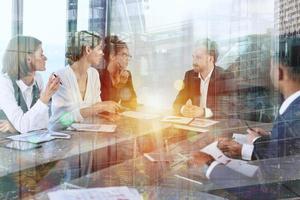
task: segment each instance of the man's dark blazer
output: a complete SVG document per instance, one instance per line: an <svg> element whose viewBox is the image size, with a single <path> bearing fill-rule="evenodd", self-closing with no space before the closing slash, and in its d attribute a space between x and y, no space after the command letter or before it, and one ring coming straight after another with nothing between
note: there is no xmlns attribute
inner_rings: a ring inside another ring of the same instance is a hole
<svg viewBox="0 0 300 200"><path fill-rule="evenodd" d="M268 177L280 176L290 180L294 176L300 172L298 168L300 155L300 97L299 97L293 101L282 115L279 115L274 123L270 137L262 137L255 141L252 159L260 160L259 167L261 172L262 180ZM275 189L268 186L267 192L264 192L259 185L251 187L240 188L232 189L232 192L241 194L244 199L277 199L273 197L280 194L289 193L283 189L288 187L290 191L299 191L300 187L300 181L288 181L283 183L278 183ZM223 165L219 165L213 169L211 173L210 178L213 182L221 186L230 185L237 187L236 183L250 183L257 180L258 177L251 177L253 178L246 177L230 169ZM247 194L249 198L244 197ZM252 197L255 193L255 198Z"/></svg>
<svg viewBox="0 0 300 200"><path fill-rule="evenodd" d="M173 104L173 108L175 112L175 114L180 114L180 110L182 106L186 104L187 100L191 100L193 105L199 106L200 104L200 87L201 81L198 75L198 73L193 70L190 70L185 73L183 89L180 90ZM223 69L217 66L216 65L212 73L209 84L207 98L207 107L211 109L215 116L215 112L219 112L221 109L219 105L218 106L219 101L218 96L223 93L225 92L226 86L225 80L224 71Z"/></svg>
<svg viewBox="0 0 300 200"><path fill-rule="evenodd" d="M300 97L299 97L293 101L282 115L279 115L273 124L273 126L270 137L262 137L258 139L254 142L254 148L252 156L252 159L262 159L295 155L300 153Z"/></svg>

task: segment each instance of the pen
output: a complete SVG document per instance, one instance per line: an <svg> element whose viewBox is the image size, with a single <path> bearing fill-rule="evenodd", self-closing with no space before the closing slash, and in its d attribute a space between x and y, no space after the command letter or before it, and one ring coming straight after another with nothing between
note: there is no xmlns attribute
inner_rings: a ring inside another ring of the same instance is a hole
<svg viewBox="0 0 300 200"><path fill-rule="evenodd" d="M253 128L251 128L247 122L248 121L244 121L249 130L256 132Z"/></svg>
<svg viewBox="0 0 300 200"><path fill-rule="evenodd" d="M58 77L54 72L53 74L56 79ZM62 82L60 80L60 85L62 85Z"/></svg>

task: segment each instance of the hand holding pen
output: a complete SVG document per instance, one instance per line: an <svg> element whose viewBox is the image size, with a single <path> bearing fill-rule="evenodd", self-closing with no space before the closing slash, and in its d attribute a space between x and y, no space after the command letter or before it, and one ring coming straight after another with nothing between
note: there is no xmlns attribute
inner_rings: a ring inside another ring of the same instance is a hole
<svg viewBox="0 0 300 200"><path fill-rule="evenodd" d="M248 125L246 121L245 120L245 124L246 124L248 128L247 130L248 134L247 138L248 142L252 144L257 138L264 136L268 136L272 133L270 132L268 132L261 128L252 128Z"/></svg>
<svg viewBox="0 0 300 200"><path fill-rule="evenodd" d="M49 77L49 79L43 92L41 92L40 99L44 104L48 104L48 103L53 95L59 88L61 84L60 78L57 75L53 74Z"/></svg>

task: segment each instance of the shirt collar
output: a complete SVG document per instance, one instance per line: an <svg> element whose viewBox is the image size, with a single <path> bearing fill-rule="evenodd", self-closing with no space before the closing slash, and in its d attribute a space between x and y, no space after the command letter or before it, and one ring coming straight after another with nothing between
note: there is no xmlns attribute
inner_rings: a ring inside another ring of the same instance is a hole
<svg viewBox="0 0 300 200"><path fill-rule="evenodd" d="M213 72L215 67L213 67L213 68L204 80L202 78L200 73L198 73L198 77L203 81L205 82L211 78Z"/></svg>
<svg viewBox="0 0 300 200"><path fill-rule="evenodd" d="M30 86L26 85L22 80L17 80L16 82L22 93L24 93L26 90L31 89L32 89L32 87L35 83L35 79L33 82Z"/></svg>
<svg viewBox="0 0 300 200"><path fill-rule="evenodd" d="M300 96L300 90L291 95L286 99L285 100L282 104L279 111L279 114L282 115L293 102L295 100Z"/></svg>

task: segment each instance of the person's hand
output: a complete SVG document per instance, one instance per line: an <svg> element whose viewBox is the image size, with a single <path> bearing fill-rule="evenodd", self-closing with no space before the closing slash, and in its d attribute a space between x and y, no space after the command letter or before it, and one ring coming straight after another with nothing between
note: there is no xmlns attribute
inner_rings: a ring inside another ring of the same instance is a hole
<svg viewBox="0 0 300 200"><path fill-rule="evenodd" d="M98 116L107 120L111 122L115 122L119 120L120 119L120 115L111 113L105 114L100 114L102 113L98 114Z"/></svg>
<svg viewBox="0 0 300 200"><path fill-rule="evenodd" d="M250 144L254 144L253 143L255 139L263 136L267 136L270 135L270 132L268 132L261 128L253 128L251 129L247 129L248 135L247 134L247 139Z"/></svg>
<svg viewBox="0 0 300 200"><path fill-rule="evenodd" d="M113 101L102 101L104 102L99 102L93 105L92 107L94 110L96 115L97 115L103 112L115 113L119 110L121 106L117 103Z"/></svg>
<svg viewBox="0 0 300 200"><path fill-rule="evenodd" d="M1 120L0 123L0 131L1 133L8 132L12 133L17 132L15 128L8 122L10 121L5 120Z"/></svg>
<svg viewBox="0 0 300 200"><path fill-rule="evenodd" d="M241 157L242 145L233 140L225 138L220 138L222 139L219 139L217 147L227 156L233 158L239 158Z"/></svg>
<svg viewBox="0 0 300 200"><path fill-rule="evenodd" d="M120 84L126 84L128 80L130 74L129 73L127 70L122 70L120 73Z"/></svg>
<svg viewBox="0 0 300 200"><path fill-rule="evenodd" d="M204 108L199 107L194 105L192 105L192 101L190 100L188 100L184 106L182 108L182 115L185 117L200 117L204 116Z"/></svg>
<svg viewBox="0 0 300 200"><path fill-rule="evenodd" d="M61 81L59 77L53 74L49 77L49 78L48 82L44 91L41 93L40 98L40 99L43 103L48 104L49 101L55 92L59 89L60 83Z"/></svg>
<svg viewBox="0 0 300 200"><path fill-rule="evenodd" d="M214 158L208 154L204 153L199 151L200 152L197 152L193 153L193 158L188 161L188 166L191 168L200 167L204 165L210 165L214 160Z"/></svg>

